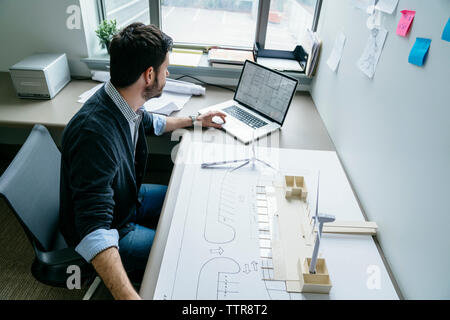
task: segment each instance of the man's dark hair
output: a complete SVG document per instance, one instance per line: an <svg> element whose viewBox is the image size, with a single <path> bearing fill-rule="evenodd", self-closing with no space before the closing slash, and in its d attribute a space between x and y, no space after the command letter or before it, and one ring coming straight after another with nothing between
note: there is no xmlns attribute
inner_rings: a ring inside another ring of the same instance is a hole
<svg viewBox="0 0 450 320"><path fill-rule="evenodd" d="M114 36L110 44L110 67L111 83L118 88L124 88L136 82L144 71L150 67L154 68L156 73L165 60L167 52L172 48L172 38L168 36L160 30L155 25L146 25L142 23L132 23Z"/></svg>

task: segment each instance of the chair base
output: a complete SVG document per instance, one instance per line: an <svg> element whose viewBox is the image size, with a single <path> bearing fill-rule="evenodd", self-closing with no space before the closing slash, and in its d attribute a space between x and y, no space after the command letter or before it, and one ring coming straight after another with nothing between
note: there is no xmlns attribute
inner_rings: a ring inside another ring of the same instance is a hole
<svg viewBox="0 0 450 320"><path fill-rule="evenodd" d="M94 280L85 294L82 299L83 300L90 300L100 284L101 284L102 281L100 277L98 276L96 276Z"/></svg>
<svg viewBox="0 0 450 320"><path fill-rule="evenodd" d="M48 265L43 263L35 258L31 267L31 272L35 279L42 283L50 286L67 288L67 281L71 274L68 270L69 265L64 264ZM95 271L92 266L86 263L80 263L80 284L84 285L91 282L96 275Z"/></svg>

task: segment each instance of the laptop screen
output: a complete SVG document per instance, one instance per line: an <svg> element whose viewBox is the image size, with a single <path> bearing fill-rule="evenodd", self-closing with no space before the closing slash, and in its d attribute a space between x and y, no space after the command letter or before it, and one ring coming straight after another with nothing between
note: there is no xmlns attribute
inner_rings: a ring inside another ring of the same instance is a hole
<svg viewBox="0 0 450 320"><path fill-rule="evenodd" d="M241 77L235 95L234 100L254 110L280 124L284 122L285 117L298 83L297 80L247 60L242 70Z"/></svg>

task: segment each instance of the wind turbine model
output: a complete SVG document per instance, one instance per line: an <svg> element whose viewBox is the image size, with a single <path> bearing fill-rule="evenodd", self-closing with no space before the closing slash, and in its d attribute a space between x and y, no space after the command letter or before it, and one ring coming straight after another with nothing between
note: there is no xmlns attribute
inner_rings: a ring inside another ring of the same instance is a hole
<svg viewBox="0 0 450 320"><path fill-rule="evenodd" d="M318 213L319 191L320 171L319 173L317 185L316 204L315 209L314 224L312 229L314 233L316 222L319 224L318 231L316 237L316 239L313 253L310 266L309 271L312 275L316 273L316 267L321 238L323 229L323 224L328 222L332 222L335 221L335 216L331 215L319 215Z"/></svg>

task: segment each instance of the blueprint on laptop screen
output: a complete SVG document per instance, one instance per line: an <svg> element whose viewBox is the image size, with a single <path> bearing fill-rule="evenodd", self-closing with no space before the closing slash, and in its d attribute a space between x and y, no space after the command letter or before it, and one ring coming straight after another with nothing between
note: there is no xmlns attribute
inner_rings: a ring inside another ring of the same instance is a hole
<svg viewBox="0 0 450 320"><path fill-rule="evenodd" d="M235 100L251 107L277 122L281 123L289 106L293 94L296 88L297 81L286 77L275 72L251 63L246 63L236 94Z"/></svg>

